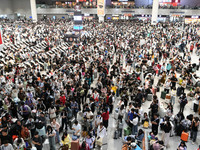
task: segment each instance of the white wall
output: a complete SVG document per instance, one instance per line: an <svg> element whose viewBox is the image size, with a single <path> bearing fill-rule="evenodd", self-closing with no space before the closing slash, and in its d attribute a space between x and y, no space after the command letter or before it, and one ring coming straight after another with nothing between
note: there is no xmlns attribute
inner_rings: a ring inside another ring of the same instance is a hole
<svg viewBox="0 0 200 150"><path fill-rule="evenodd" d="M12 3L13 13L20 13L21 17L22 16L26 15L26 18L29 18L31 15L31 11L30 0L12 0Z"/></svg>
<svg viewBox="0 0 200 150"><path fill-rule="evenodd" d="M0 0L0 15L13 14L20 13L22 17L23 16L24 16L25 14L28 19L31 15L31 13L30 0Z"/></svg>
<svg viewBox="0 0 200 150"><path fill-rule="evenodd" d="M0 15L11 14L13 13L12 9L12 5L11 0L0 0Z"/></svg>

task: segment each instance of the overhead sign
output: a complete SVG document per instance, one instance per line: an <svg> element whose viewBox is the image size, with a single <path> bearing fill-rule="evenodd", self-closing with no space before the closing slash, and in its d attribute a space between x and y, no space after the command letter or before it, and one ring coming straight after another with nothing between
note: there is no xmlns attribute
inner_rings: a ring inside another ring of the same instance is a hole
<svg viewBox="0 0 200 150"><path fill-rule="evenodd" d="M97 0L97 15L100 16L104 16L105 14L105 0Z"/></svg>

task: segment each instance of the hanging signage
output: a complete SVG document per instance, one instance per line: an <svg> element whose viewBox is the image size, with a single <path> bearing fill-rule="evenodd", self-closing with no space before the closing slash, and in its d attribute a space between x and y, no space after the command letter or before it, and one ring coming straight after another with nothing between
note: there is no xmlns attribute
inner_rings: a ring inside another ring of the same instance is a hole
<svg viewBox="0 0 200 150"><path fill-rule="evenodd" d="M100 16L104 16L105 14L105 1L103 0L97 0L97 15Z"/></svg>

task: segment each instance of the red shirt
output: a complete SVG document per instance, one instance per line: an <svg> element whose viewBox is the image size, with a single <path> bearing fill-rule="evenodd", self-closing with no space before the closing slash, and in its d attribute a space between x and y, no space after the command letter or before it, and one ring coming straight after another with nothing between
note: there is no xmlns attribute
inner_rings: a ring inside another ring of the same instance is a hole
<svg viewBox="0 0 200 150"><path fill-rule="evenodd" d="M60 96L60 100L62 103L64 105L66 101L66 97L64 96Z"/></svg>
<svg viewBox="0 0 200 150"><path fill-rule="evenodd" d="M101 117L102 115L103 119L104 120L108 120L109 118L109 111L108 111L105 113L106 112L102 113Z"/></svg>

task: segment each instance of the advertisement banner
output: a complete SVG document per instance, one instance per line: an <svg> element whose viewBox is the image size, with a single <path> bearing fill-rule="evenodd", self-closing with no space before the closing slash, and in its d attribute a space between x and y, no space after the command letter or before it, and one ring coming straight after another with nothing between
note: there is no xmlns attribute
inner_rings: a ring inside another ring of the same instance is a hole
<svg viewBox="0 0 200 150"><path fill-rule="evenodd" d="M1 26L0 29L0 45L3 44L2 33Z"/></svg>
<svg viewBox="0 0 200 150"><path fill-rule="evenodd" d="M100 16L104 16L105 14L105 0L97 0L97 15Z"/></svg>

